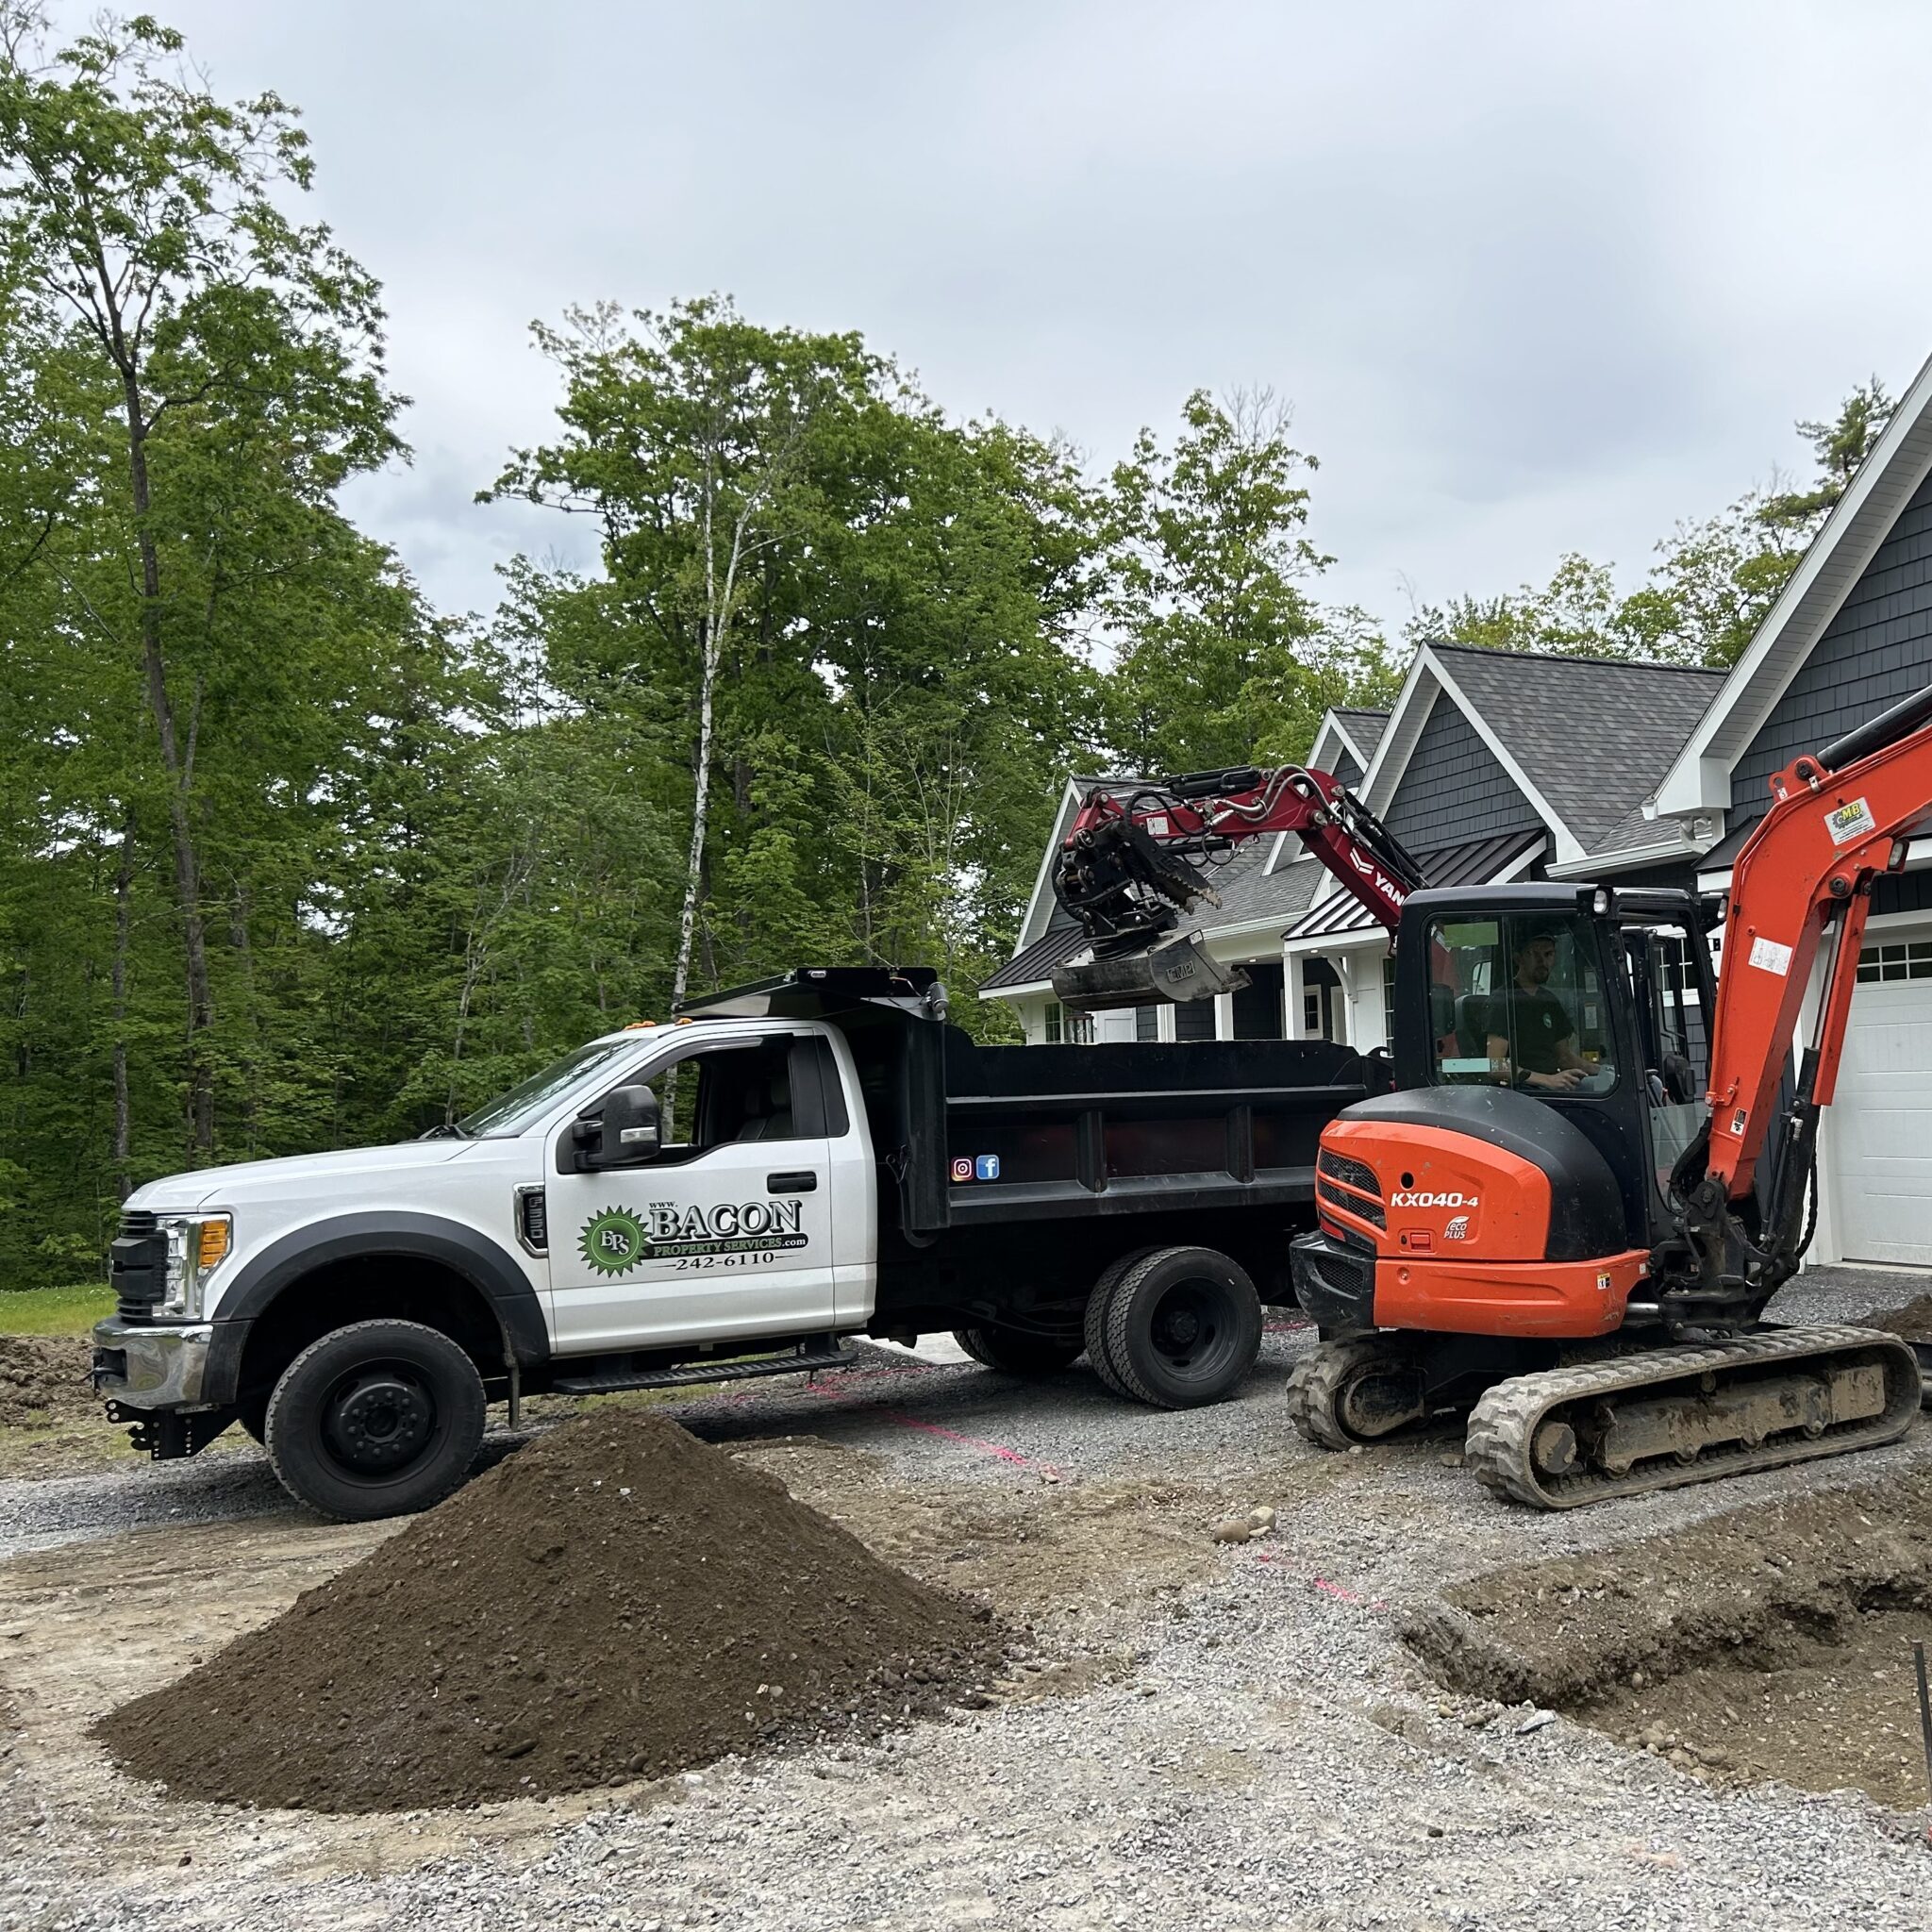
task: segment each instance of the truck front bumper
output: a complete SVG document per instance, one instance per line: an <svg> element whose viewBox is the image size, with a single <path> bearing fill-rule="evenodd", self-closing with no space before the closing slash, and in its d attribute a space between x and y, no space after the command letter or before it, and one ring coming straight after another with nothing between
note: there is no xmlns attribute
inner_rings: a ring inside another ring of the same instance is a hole
<svg viewBox="0 0 1932 1932"><path fill-rule="evenodd" d="M202 1407L232 1401L234 1376L216 1331L232 1324L210 1323L166 1326L126 1322L116 1315L97 1324L93 1330L94 1352L92 1377L96 1392L111 1404L129 1409L175 1410Z"/></svg>

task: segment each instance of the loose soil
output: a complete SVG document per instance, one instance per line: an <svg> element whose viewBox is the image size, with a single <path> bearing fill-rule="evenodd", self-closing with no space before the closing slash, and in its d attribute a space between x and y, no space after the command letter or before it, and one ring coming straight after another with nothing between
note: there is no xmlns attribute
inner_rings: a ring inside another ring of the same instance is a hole
<svg viewBox="0 0 1932 1932"><path fill-rule="evenodd" d="M92 1361L92 1343L85 1339L65 1337L29 1337L0 1335L0 1426L32 1426L99 1417L100 1409L88 1379Z"/></svg>
<svg viewBox="0 0 1932 1932"><path fill-rule="evenodd" d="M1889 1487L1826 1491L1717 1516L1682 1530L1586 1557L1567 1557L1491 1573L1407 1615L1400 1633L1446 1686L1490 1698L1554 1707L1625 1743L1670 1757L1679 1767L1742 1781L1773 1776L1809 1790L1857 1789L1900 1808L1925 1803L1911 1641L1932 1638L1932 1475L1918 1474Z"/></svg>
<svg viewBox="0 0 1932 1932"><path fill-rule="evenodd" d="M919 1582L874 1556L855 1537L791 1496L781 1482L646 1412L611 1410L569 1423L538 1440L175 1683L110 1713L95 1731L127 1772L166 1783L174 1795L341 1812L472 1804L662 1775L740 1754L854 1732L866 1736L967 1697L995 1671L1008 1640L986 1608Z"/></svg>
<svg viewBox="0 0 1932 1932"><path fill-rule="evenodd" d="M1860 1324L1898 1335L1909 1341L1932 1341L1932 1295L1918 1297L1900 1307L1872 1312L1861 1318Z"/></svg>

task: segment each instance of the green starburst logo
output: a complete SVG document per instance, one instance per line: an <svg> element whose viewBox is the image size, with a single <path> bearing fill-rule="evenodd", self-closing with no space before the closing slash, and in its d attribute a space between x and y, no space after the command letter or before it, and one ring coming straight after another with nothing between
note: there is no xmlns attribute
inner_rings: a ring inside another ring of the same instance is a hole
<svg viewBox="0 0 1932 1932"><path fill-rule="evenodd" d="M591 1218L580 1235L580 1250L591 1271L604 1275L621 1275L640 1264L647 1253L648 1243L640 1219L629 1210L608 1207Z"/></svg>

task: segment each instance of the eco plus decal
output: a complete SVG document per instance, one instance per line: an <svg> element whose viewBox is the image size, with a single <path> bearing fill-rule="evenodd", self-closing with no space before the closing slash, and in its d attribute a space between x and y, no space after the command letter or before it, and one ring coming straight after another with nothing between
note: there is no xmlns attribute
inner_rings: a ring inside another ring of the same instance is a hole
<svg viewBox="0 0 1932 1932"><path fill-rule="evenodd" d="M810 1240L802 1230L803 1203L797 1200L778 1200L685 1206L672 1201L652 1203L642 1213L625 1208L606 1208L588 1220L579 1238L580 1250L591 1270L603 1275L622 1275L647 1260L803 1249Z"/></svg>

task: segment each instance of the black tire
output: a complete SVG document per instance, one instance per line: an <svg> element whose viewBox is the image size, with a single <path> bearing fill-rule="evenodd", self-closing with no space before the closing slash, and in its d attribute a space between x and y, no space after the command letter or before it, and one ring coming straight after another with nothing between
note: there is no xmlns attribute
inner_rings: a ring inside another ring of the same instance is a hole
<svg viewBox="0 0 1932 1932"><path fill-rule="evenodd" d="M1126 1400L1141 1400L1127 1385L1108 1355L1107 1334L1110 1299L1119 1282L1131 1268L1158 1251L1158 1247L1149 1246L1132 1250L1109 1262L1096 1280L1086 1307L1084 1331L1087 1358L1099 1381L1111 1392Z"/></svg>
<svg viewBox="0 0 1932 1932"><path fill-rule="evenodd" d="M487 1407L482 1382L474 1362L451 1338L421 1324L388 1320L358 1323L335 1331L304 1349L282 1374L267 1405L265 1442L275 1474L292 1496L320 1513L342 1521L373 1520L426 1509L461 1485L480 1448Z"/></svg>
<svg viewBox="0 0 1932 1932"><path fill-rule="evenodd" d="M1157 1250L1127 1269L1109 1294L1105 1353L1129 1391L1141 1401L1162 1408L1192 1407L1220 1401L1231 1392L1257 1360L1262 1328L1261 1304L1249 1275L1229 1257L1206 1247L1173 1247Z"/></svg>
<svg viewBox="0 0 1932 1932"><path fill-rule="evenodd" d="M1024 1377L1038 1377L1051 1374L1066 1369L1080 1355L1083 1344L1079 1340L1059 1341L984 1326L953 1331L955 1341L970 1357L994 1371Z"/></svg>

